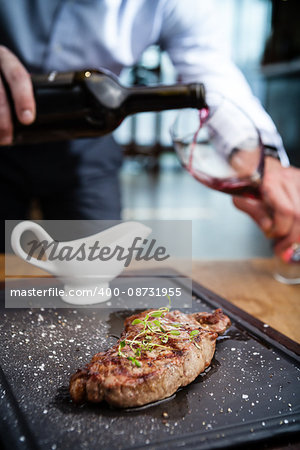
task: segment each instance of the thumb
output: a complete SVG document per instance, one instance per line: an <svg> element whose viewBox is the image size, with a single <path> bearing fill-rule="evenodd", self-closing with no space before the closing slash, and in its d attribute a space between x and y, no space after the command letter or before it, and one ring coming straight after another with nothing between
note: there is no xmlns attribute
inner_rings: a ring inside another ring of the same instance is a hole
<svg viewBox="0 0 300 450"><path fill-rule="evenodd" d="M273 223L272 219L268 213L263 203L259 200L245 198L239 197L233 197L233 202L236 207L240 210L248 214L258 225L265 233L271 230Z"/></svg>

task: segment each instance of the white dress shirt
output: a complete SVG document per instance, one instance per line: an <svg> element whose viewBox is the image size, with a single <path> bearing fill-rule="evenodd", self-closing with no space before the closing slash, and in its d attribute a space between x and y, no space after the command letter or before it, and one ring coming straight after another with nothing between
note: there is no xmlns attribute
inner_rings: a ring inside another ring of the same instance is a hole
<svg viewBox="0 0 300 450"><path fill-rule="evenodd" d="M182 81L187 82L202 81L205 85L207 92L218 92L234 102L249 115L260 132L263 143L282 149L282 142L273 122L260 103L253 95L244 77L230 59L222 31L221 21L217 17L218 13L212 0L12 0L0 2L0 24L2 28L0 32L1 43L12 49L21 59L30 70L47 72L54 70L61 71L105 67L118 75L123 68L130 66L137 62L146 48L153 44L158 44L167 51Z"/></svg>

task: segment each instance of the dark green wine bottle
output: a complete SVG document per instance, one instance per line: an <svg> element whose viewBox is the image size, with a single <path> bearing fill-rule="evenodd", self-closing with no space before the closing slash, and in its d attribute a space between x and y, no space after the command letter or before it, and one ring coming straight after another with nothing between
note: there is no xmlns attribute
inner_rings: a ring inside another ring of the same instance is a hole
<svg viewBox="0 0 300 450"><path fill-rule="evenodd" d="M125 117L131 114L148 111L158 111L191 107L200 109L206 106L204 85L200 83L150 87L140 87L128 88L121 85L115 76L106 71L85 70L85 71L60 73L54 72L48 74L32 76L37 112L36 119L33 124L27 126L20 124L14 116L14 139L13 144L25 144L42 142L74 139L84 137L94 137L103 135L111 132L118 127Z"/></svg>

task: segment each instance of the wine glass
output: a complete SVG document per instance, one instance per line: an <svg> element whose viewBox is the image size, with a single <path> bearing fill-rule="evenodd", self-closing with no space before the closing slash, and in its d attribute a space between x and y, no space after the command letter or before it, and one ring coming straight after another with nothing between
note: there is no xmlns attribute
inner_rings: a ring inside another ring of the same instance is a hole
<svg viewBox="0 0 300 450"><path fill-rule="evenodd" d="M207 186L220 191L234 195L240 195L255 198L261 198L260 188L262 182L264 167L264 153L260 134L251 120L238 106L223 97L217 106L210 110L206 109L198 111L194 109L181 110L171 128L171 135L175 150L183 167L195 178Z"/></svg>
<svg viewBox="0 0 300 450"><path fill-rule="evenodd" d="M264 171L264 149L259 132L249 117L236 104L225 98L214 99L212 104L217 105L210 109L203 109L199 111L192 109L181 110L170 130L173 144L182 165L195 178L206 186L229 194L257 199L261 199L261 189ZM295 244L279 257L275 257L275 271L274 276L277 280L287 284L300 284L300 244Z"/></svg>

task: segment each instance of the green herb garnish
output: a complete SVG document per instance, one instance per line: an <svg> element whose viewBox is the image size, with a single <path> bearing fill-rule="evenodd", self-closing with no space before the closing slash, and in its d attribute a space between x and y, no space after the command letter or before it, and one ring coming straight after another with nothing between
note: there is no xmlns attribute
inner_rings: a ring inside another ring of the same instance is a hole
<svg viewBox="0 0 300 450"><path fill-rule="evenodd" d="M136 358L140 358L143 351L147 351L151 352L154 348L161 348L165 350L172 350L172 348L166 346L170 335L174 336L178 336L182 333L178 329L182 325L179 323L171 322L168 326L173 328L167 332L162 320L170 310L171 306L171 301L170 296L167 295L169 301L169 305L150 312L145 316L144 320L136 319L132 321L132 325L142 325L142 329L132 340L126 339L120 341L118 351L118 356L125 357L129 360L137 367L142 367L141 362ZM194 337L199 334L199 330L192 330L189 335L191 340L197 348L201 348L194 341ZM127 356L122 351L127 344L135 356ZM161 343L160 344L153 341L151 334L157 335Z"/></svg>

